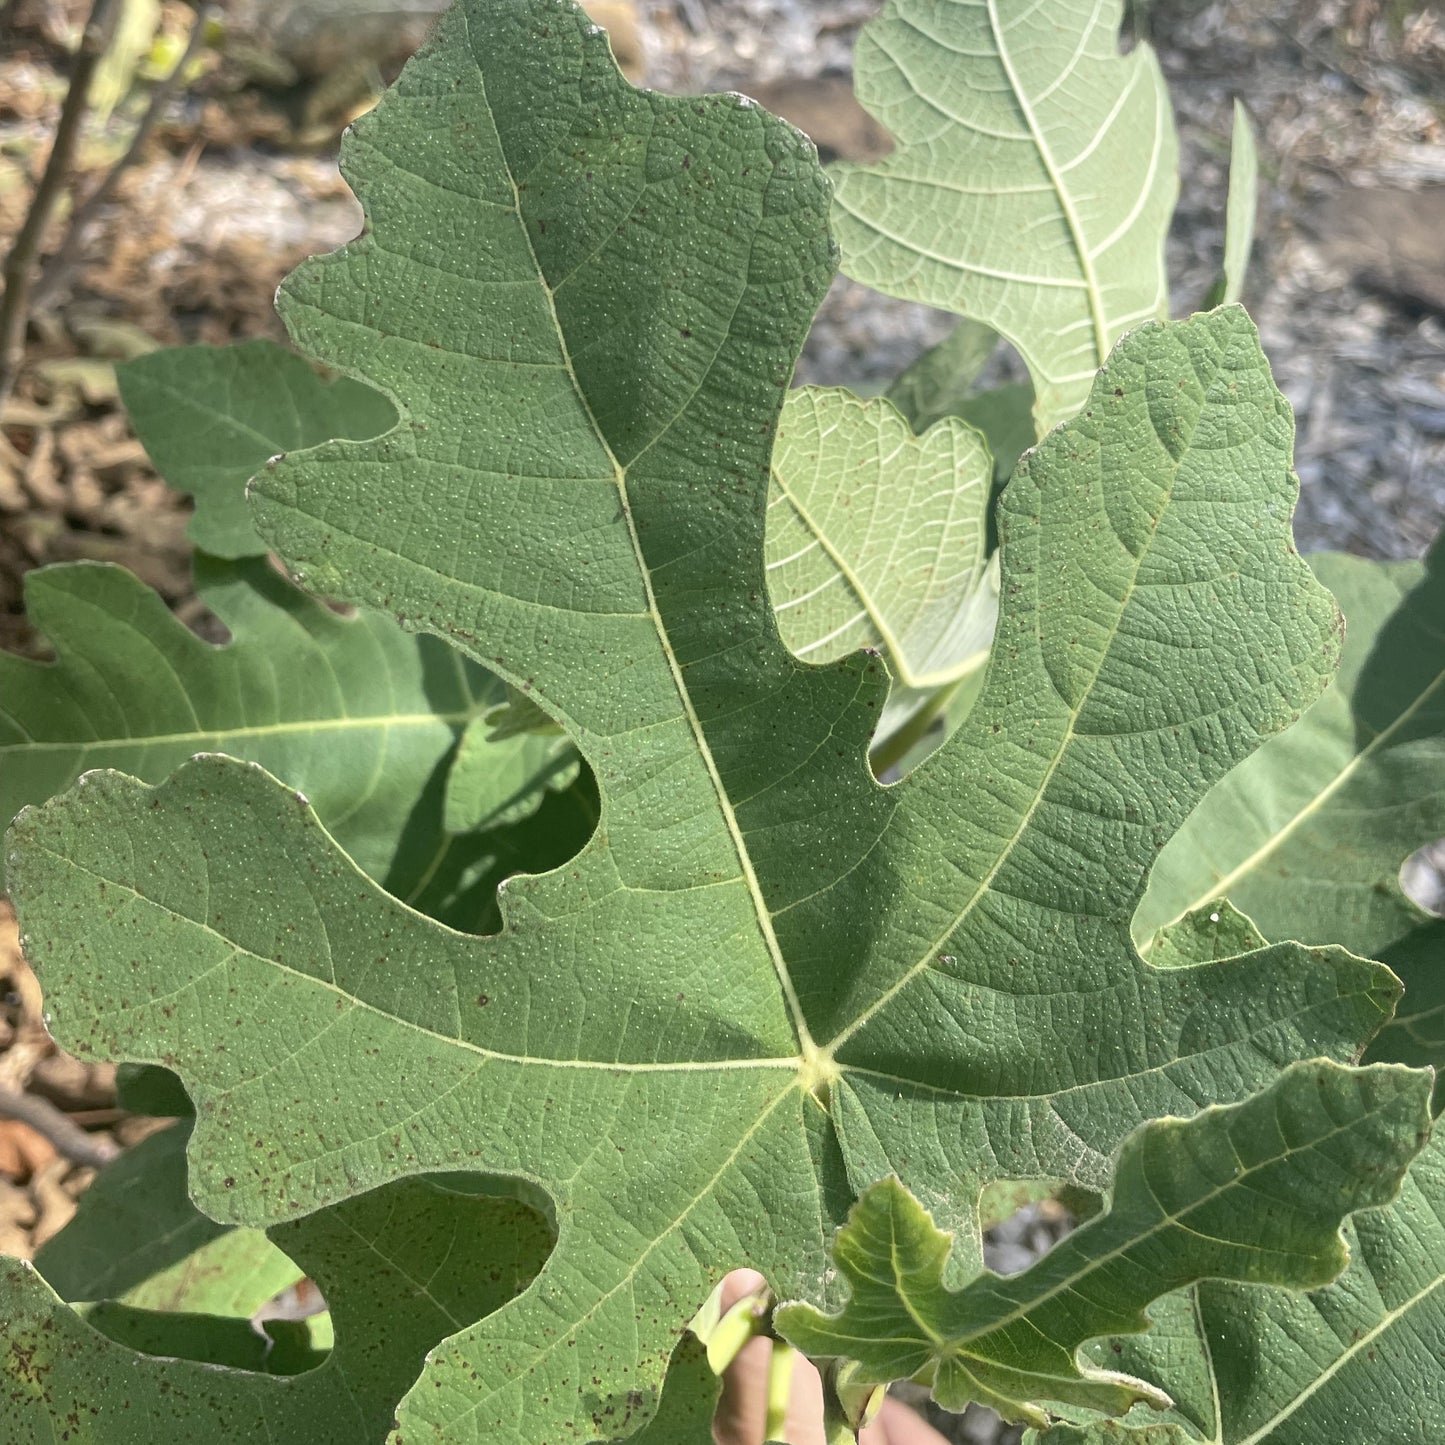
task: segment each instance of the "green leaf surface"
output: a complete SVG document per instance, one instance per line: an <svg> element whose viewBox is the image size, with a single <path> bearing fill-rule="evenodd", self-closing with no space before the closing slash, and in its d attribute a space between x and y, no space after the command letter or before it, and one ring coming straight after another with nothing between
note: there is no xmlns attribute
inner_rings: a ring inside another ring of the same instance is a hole
<svg viewBox="0 0 1445 1445"><path fill-rule="evenodd" d="M435 854L436 866L409 881L402 897L411 907L456 929L475 934L492 934L502 927L498 892L512 876L559 866L578 853L595 830L599 818L595 786L585 773L563 791L544 790L519 798L514 820L470 832L449 834L447 844ZM419 811L429 825L437 814L431 797L425 796ZM450 783L450 771L440 782ZM435 787L439 799L443 788Z"/></svg>
<svg viewBox="0 0 1445 1445"><path fill-rule="evenodd" d="M1011 475L1022 453L1034 443L1034 392L1030 383L1007 383L965 399L956 409L956 416L982 433L994 460L995 486L1001 485Z"/></svg>
<svg viewBox="0 0 1445 1445"><path fill-rule="evenodd" d="M171 1357L207 1365L274 1376L296 1376L318 1368L327 1358L327 1348L314 1347L308 1332L309 1321L274 1320L258 1331L246 1317L157 1311L104 1300L82 1311L87 1324L108 1340L140 1355Z"/></svg>
<svg viewBox="0 0 1445 1445"><path fill-rule="evenodd" d="M6 1361L0 1405L7 1445L46 1445L63 1438L89 1445L155 1445L159 1442L298 1441L352 1445L384 1438L397 1402L439 1340L509 1300L533 1276L550 1249L551 1233L536 1212L514 1201L481 1197L440 1180L409 1180L272 1230L272 1241L321 1287L335 1318L337 1343L320 1367L290 1378L222 1367L199 1360L149 1357L104 1336L59 1300L31 1265L0 1258L0 1308L6 1321ZM114 1326L132 1338L174 1349L173 1317L112 1309ZM195 1346L231 1351L243 1344L250 1325L204 1316L187 1321Z"/></svg>
<svg viewBox="0 0 1445 1445"><path fill-rule="evenodd" d="M862 400L844 389L805 388L788 393L773 454L766 550L769 593L784 642L797 657L820 663L835 661L865 646L884 651L895 675L906 687L940 687L980 665L992 636L998 595L984 584L986 513L993 468L979 432L947 418L916 438L900 411L885 399Z"/></svg>
<svg viewBox="0 0 1445 1445"><path fill-rule="evenodd" d="M1159 967L1173 967L1210 962L1232 957L1267 946L1268 942L1253 923L1224 899L1187 915L1162 929L1151 942L1150 962Z"/></svg>
<svg viewBox="0 0 1445 1445"><path fill-rule="evenodd" d="M1213 781L1319 695L1334 660L1335 609L1290 547L1290 418L1242 312L1142 330L1122 344L1081 418L1025 458L1002 503L1001 625L983 695L949 743L895 788L874 783L866 751L888 679L873 657L809 667L786 652L767 601L764 536L773 432L799 345L831 273L826 186L802 137L738 97L674 99L632 90L585 19L554 0L462 1L381 105L356 125L344 159L370 213L366 236L288 283L282 308L303 346L397 397L399 427L373 444L294 453L255 484L262 533L320 590L444 633L561 722L597 780L598 830L566 867L506 884L497 939L463 938L368 885L306 807L255 768L200 758L154 789L108 774L16 825L17 893L32 955L70 1048L171 1066L197 1102L190 1189L208 1214L253 1226L286 1219L407 1173L472 1167L532 1181L555 1210L560 1243L524 1296L436 1349L398 1414L400 1436L499 1444L615 1437L645 1423L684 1325L729 1267L756 1265L780 1293L829 1303L827 1242L857 1189L895 1171L951 1226L991 1178L1065 1178L1098 1188L1123 1137L1147 1118L1247 1096L1298 1056L1352 1057L1395 1000L1393 976L1342 951L1285 945L1195 968L1152 969L1132 950L1128 927L1152 857Z"/></svg>
<svg viewBox="0 0 1445 1445"><path fill-rule="evenodd" d="M893 383L885 395L902 412L915 432L921 434L947 417L960 419L983 434L992 459L995 488L1007 480L1022 453L1035 442L1033 387L1028 383L1006 383L980 393L973 388L978 373L997 341L997 333L965 318L948 338L925 353Z"/></svg>
<svg viewBox="0 0 1445 1445"><path fill-rule="evenodd" d="M486 714L473 718L464 731L448 773L444 825L451 834L507 826L535 814L549 791L565 790L577 779L580 764L571 742L557 730L546 733L519 731L498 735L492 709Z"/></svg>
<svg viewBox="0 0 1445 1445"><path fill-rule="evenodd" d="M262 1302L297 1278L298 1268L259 1231L233 1229L201 1215L185 1192L185 1150L191 1129L182 1123L146 1138L107 1167L80 1199L75 1217L36 1253L35 1266L61 1298L73 1302L113 1299L143 1308L249 1317Z"/></svg>
<svg viewBox="0 0 1445 1445"><path fill-rule="evenodd" d="M876 1185L863 1196L833 1245L834 1260L850 1285L844 1310L831 1316L804 1304L783 1305L774 1317L782 1335L812 1356L857 1360L859 1382L880 1384L910 1377L930 1384L938 1402L951 1410L982 1400L1010 1419L1045 1425L1047 1400L1122 1414L1136 1401L1167 1406L1170 1398L1150 1383L1095 1366L1081 1368L1075 1353L1093 1337L1148 1329L1147 1305L1201 1277L1308 1288L1330 1283L1348 1261L1339 1226L1351 1211L1388 1203L1429 1132L1430 1075L1386 1065L1363 1071L1305 1062L1288 1070L1273 1087L1243 1103L1147 1124L1123 1143L1107 1210L1069 1235L1034 1266L1007 1279L987 1272L957 1291L944 1286L944 1271L952 1240L895 1178Z"/></svg>
<svg viewBox="0 0 1445 1445"><path fill-rule="evenodd" d="M194 1118L194 1108L181 1080L171 1071L155 1065L121 1064L116 1071L116 1093L118 1106L125 1110L158 1118Z"/></svg>
<svg viewBox="0 0 1445 1445"><path fill-rule="evenodd" d="M1034 1438L1038 1445L1312 1445L1325 1441L1364 1445L1431 1445L1445 1434L1445 1152L1445 1137L1438 1130L1407 1173L1400 1196L1387 1208L1360 1212L1345 1227L1350 1266L1333 1286L1301 1295L1221 1283L1202 1284L1155 1307L1156 1326L1149 1334L1094 1347L1091 1353L1113 1368L1147 1373L1167 1371L1174 1384L1175 1406L1162 1421L1138 1411L1123 1420L1065 1424Z"/></svg>
<svg viewBox="0 0 1445 1445"><path fill-rule="evenodd" d="M1420 929L1434 930L1429 917L1401 888L1400 869L1410 853L1445 834L1445 591L1437 551L1430 564L1374 562L1327 553L1312 558L1310 564L1341 605L1346 620L1345 651L1335 681L1297 727L1271 741L1226 777L1161 853L1134 924L1141 944L1171 919L1225 895L1272 940L1335 941L1364 956L1377 957Z"/></svg>
<svg viewBox="0 0 1445 1445"><path fill-rule="evenodd" d="M1369 1059L1430 1066L1445 1075L1445 921L1435 919L1412 931L1392 947L1382 950L1382 959L1402 981L1407 992L1391 1019L1369 1045ZM1437 1091L1437 1107L1445 1106L1445 1076Z"/></svg>
<svg viewBox="0 0 1445 1445"><path fill-rule="evenodd" d="M877 289L972 317L1004 335L1024 357L1037 392L1036 421L1040 434L1079 409L1098 367L1124 331L1166 313L1164 241L1177 192L1177 147L1166 90L1153 51L1142 43L1122 57L1117 50L1122 0L892 0L860 36L855 63L857 96L898 141L893 154L874 164L835 166L835 224L847 274Z"/></svg>
<svg viewBox="0 0 1445 1445"><path fill-rule="evenodd" d="M1253 126L1243 105L1237 98L1234 105L1225 229L1221 301L1228 303L1240 300L1243 294L1254 239L1258 198L1258 151Z"/></svg>
<svg viewBox="0 0 1445 1445"><path fill-rule="evenodd" d="M224 647L202 641L171 614L158 596L121 567L82 563L44 568L25 577L29 616L58 653L53 665L0 654L0 815L5 819L64 790L88 769L112 767L157 781L198 752L225 752L265 766L307 796L340 842L366 872L400 891L436 865L448 844L439 822L418 812L418 798L472 714L481 672L434 639L408 637L391 619L369 614L347 620L295 590L261 560L228 563L201 556L196 559L196 594L232 633Z"/></svg>
<svg viewBox="0 0 1445 1445"><path fill-rule="evenodd" d="M714 1445L712 1426L723 1383L709 1365L706 1347L690 1333L683 1336L674 1352L655 1414L642 1428L630 1437L635 1445Z"/></svg>
<svg viewBox="0 0 1445 1445"><path fill-rule="evenodd" d="M264 554L267 548L253 526L245 498L245 484L275 456L337 438L364 440L380 435L395 425L396 411L381 394L346 377L325 381L306 360L267 340L254 340L227 347L196 346L161 349L116 367L121 396L135 431L161 476L175 489L194 495L195 511L188 532L197 549L227 559Z"/></svg>
<svg viewBox="0 0 1445 1445"><path fill-rule="evenodd" d="M1389 1208L1360 1212L1344 1229L1351 1264L1334 1286L1299 1296L1208 1282L1161 1300L1153 1307L1150 1333L1095 1343L1087 1352L1102 1366L1169 1380L1174 1401L1164 1416L1136 1411L1124 1420L1091 1418L1027 1438L1036 1445L1308 1445L1323 1439L1348 1439L1352 1445L1428 1445L1445 1424L1445 1188L1445 1136L1437 1130L1410 1168L1398 1199ZM1223 937L1258 937L1247 920L1223 903L1216 912L1194 914L1162 931L1151 952L1151 961L1201 962L1217 956Z"/></svg>
<svg viewBox="0 0 1445 1445"><path fill-rule="evenodd" d="M915 432L921 434L938 421L956 414L956 408L974 393L974 384L999 343L998 334L991 328L968 318L962 318L946 338L923 353L891 383L885 394L909 421Z"/></svg>
<svg viewBox="0 0 1445 1445"><path fill-rule="evenodd" d="M145 1138L103 1170L79 1200L75 1218L36 1252L35 1266L61 1298L72 1302L119 1298L155 1309L183 1309L192 1306L205 1314L241 1314L237 1309L220 1309L207 1291L215 1277L207 1273L207 1282L177 1274L195 1254L231 1230L200 1213L185 1193L185 1147L192 1131L183 1124ZM158 1279L169 1280L160 1293L142 1301L133 1294ZM255 1303L290 1282L283 1278Z"/></svg>

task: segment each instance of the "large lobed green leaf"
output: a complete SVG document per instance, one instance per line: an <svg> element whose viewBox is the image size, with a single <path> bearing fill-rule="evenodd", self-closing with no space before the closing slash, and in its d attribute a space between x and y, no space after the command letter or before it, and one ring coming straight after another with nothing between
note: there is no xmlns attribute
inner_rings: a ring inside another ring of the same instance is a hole
<svg viewBox="0 0 1445 1445"><path fill-rule="evenodd" d="M404 908L367 882L295 796L252 767L200 758L154 790L113 773L19 820L11 835L22 920L68 1047L174 1067L197 1103L190 1188L218 1220L273 1225L414 1172L471 1168L527 1177L550 1196L559 1244L526 1294L437 1347L398 1413L400 1438L534 1442L617 1437L648 1416L682 1327L728 1267L756 1264L781 1293L829 1304L827 1243L856 1190L893 1171L959 1236L957 1268L978 1252L971 1202L993 1178L1058 1178L1103 1188L1120 1141L1144 1120L1248 1096L1299 1056L1353 1057L1398 992L1388 971L1333 949L1288 944L1190 967L1152 968L1133 951L1128 926L1154 855L1213 782L1317 697L1335 660L1336 612L1289 544L1291 425L1247 319L1237 310L1135 334L1113 356L1081 417L1027 457L1004 497L1000 632L982 697L947 745L893 789L872 781L866 749L888 678L866 654L811 668L783 647L767 599L764 534L772 435L796 351L831 272L826 186L799 134L735 97L671 100L627 87L597 33L558 0L465 1L348 143L345 162L370 215L368 235L289 283L282 310L303 347L396 398L399 426L370 445L330 445L288 457L256 484L261 530L316 588L444 634L560 720L597 777L603 815L589 844L564 868L507 884L499 938L462 938Z"/></svg>
<svg viewBox="0 0 1445 1445"><path fill-rule="evenodd" d="M1357 1215L1344 1230L1351 1264L1336 1285L1299 1294L1220 1283L1203 1284L1156 1305L1151 1332L1096 1347L1097 1359L1110 1367L1155 1376L1167 1373L1175 1400L1165 1418L1138 1410L1125 1419L1060 1425L1031 1439L1042 1445L1312 1445L1325 1441L1364 1445L1433 1445L1445 1431L1445 1139L1438 1131L1411 1168L1395 1204Z"/></svg>
<svg viewBox="0 0 1445 1445"><path fill-rule="evenodd" d="M1036 392L1035 416L1040 433L1077 411L1109 349L1131 326L1165 315L1164 241L1177 192L1177 146L1164 83L1151 48L1141 43L1122 57L1117 48L1124 0L891 0L860 37L854 71L859 99L897 138L896 151L876 164L837 166L835 221L847 274L880 290L974 317L1004 335L1026 359Z"/></svg>
<svg viewBox="0 0 1445 1445"><path fill-rule="evenodd" d="M1339 1227L1348 1212L1388 1203L1429 1131L1429 1076L1389 1065L1361 1071L1304 1062L1285 1072L1274 1086L1246 1102L1145 1125L1124 1142L1108 1207L1023 1273L1004 1279L987 1271L955 1291L943 1279L951 1242L896 1179L874 1186L855 1207L834 1245L834 1257L849 1283L850 1299L838 1315L828 1316L805 1304L784 1305L775 1318L784 1337L813 1356L856 1359L859 1382L924 1379L942 1405L960 1410L971 1400L985 1401L1010 1419L1047 1422L1028 1402L1041 1397L1121 1415L1136 1401L1167 1407L1169 1396L1118 1369L1079 1364L1075 1353L1092 1337L1108 1332L1142 1333L1150 1323L1145 1309L1161 1296L1201 1277L1306 1288L1329 1284L1348 1262ZM1170 1378L1167 1362L1153 1361L1152 1378Z"/></svg>
<svg viewBox="0 0 1445 1445"><path fill-rule="evenodd" d="M1088 1349L1096 1365L1169 1380L1173 1401L1165 1416L1137 1410L1121 1421L1079 1411L1077 1421L1027 1438L1041 1445L1310 1445L1321 1440L1348 1440L1351 1445L1431 1445L1445 1430L1445 1154L1445 1135L1437 1128L1389 1207L1361 1212L1343 1230L1350 1265L1334 1284L1305 1293L1286 1293L1218 1281L1202 1283L1154 1304L1150 1333L1099 1342ZM1169 950L1181 959L1211 957L1220 925L1232 933L1252 932L1252 925L1225 907L1218 915L1194 915L1155 941L1154 958ZM1445 1051L1435 1049L1434 1063L1445 1063Z"/></svg>

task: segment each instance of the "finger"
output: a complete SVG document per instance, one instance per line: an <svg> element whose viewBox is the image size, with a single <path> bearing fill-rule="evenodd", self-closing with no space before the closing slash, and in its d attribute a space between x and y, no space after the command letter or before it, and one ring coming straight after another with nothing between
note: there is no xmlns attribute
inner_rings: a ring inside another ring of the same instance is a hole
<svg viewBox="0 0 1445 1445"><path fill-rule="evenodd" d="M746 1295L753 1293L766 1285L765 1277L758 1271L751 1269L738 1269L730 1272L722 1281L720 1298L721 1310L724 1313Z"/></svg>
<svg viewBox="0 0 1445 1445"><path fill-rule="evenodd" d="M764 1429L767 1414L769 1379L772 1343L767 1337L759 1336L747 1341L723 1375L723 1389L714 1419L713 1435L717 1445L763 1445Z"/></svg>
<svg viewBox="0 0 1445 1445"><path fill-rule="evenodd" d="M786 1417L786 1439L790 1445L825 1445L823 1422L823 1394L821 1377L815 1366L801 1354L794 1354L795 1361Z"/></svg>
<svg viewBox="0 0 1445 1445"><path fill-rule="evenodd" d="M860 1445L948 1445L947 1439L926 1422L912 1408L889 1396L885 1401L876 1419L860 1436Z"/></svg>

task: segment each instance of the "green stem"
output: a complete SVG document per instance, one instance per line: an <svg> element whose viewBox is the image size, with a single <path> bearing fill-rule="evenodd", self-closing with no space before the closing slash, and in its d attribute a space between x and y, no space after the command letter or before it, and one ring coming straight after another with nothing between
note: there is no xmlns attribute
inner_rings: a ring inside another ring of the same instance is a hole
<svg viewBox="0 0 1445 1445"><path fill-rule="evenodd" d="M798 1352L784 1341L774 1338L769 1373L767 1411L765 1427L765 1439L769 1441L784 1440L793 1378Z"/></svg>
<svg viewBox="0 0 1445 1445"><path fill-rule="evenodd" d="M888 770L901 762L926 735L971 674L971 671L932 694L904 724L876 748L870 756L874 775L881 778Z"/></svg>

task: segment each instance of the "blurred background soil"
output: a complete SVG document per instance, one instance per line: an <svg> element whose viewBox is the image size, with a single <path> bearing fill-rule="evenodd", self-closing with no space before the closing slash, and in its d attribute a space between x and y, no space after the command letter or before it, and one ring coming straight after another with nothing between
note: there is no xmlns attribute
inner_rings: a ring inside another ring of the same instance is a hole
<svg viewBox="0 0 1445 1445"><path fill-rule="evenodd" d="M1181 197L1169 248L1176 314L1200 306L1219 270L1232 101L1242 99L1260 134L1260 226L1247 294L1279 382L1296 409L1302 498L1296 526L1305 550L1330 546L1380 558L1421 554L1445 515L1445 0L1132 0L1130 32L1156 45L1171 87L1182 140ZM157 345L281 335L271 305L276 284L305 254L338 246L359 231L360 211L336 168L337 141L424 36L444 0L234 0L213 7L206 40L110 199L74 241L74 263L47 273L20 383L0 418L0 646L39 655L44 647L24 621L23 573L40 564L87 557L126 564L196 626L205 622L191 591L185 505L157 480L118 407L112 363ZM826 158L877 158L890 142L851 97L852 43L882 0L595 0L591 7L631 77L672 92L742 89L810 132ZM0 1250L26 1255L63 1224L96 1163L150 1127L115 1110L111 1073L57 1055L44 1030L43 1004L15 943L13 917L0 906L0 967L7 983L0 1025ZM46 156L87 0L0 0L0 254L9 247ZM798 377L875 391L950 329L952 317L876 295L840 277L821 311ZM154 88L179 58L197 10L179 0L125 0L126 36L80 150L75 197L82 201L125 152ZM1057 1224L1046 1212L1023 1215L993 1239L994 1266L1017 1269L1046 1244ZM2 1108L10 1094L41 1098L77 1127L59 1143ZM957 1425L959 1439L996 1439L982 1417ZM63 206L47 246L60 247L70 224ZM999 354L996 376L1022 375L1015 357Z"/></svg>

